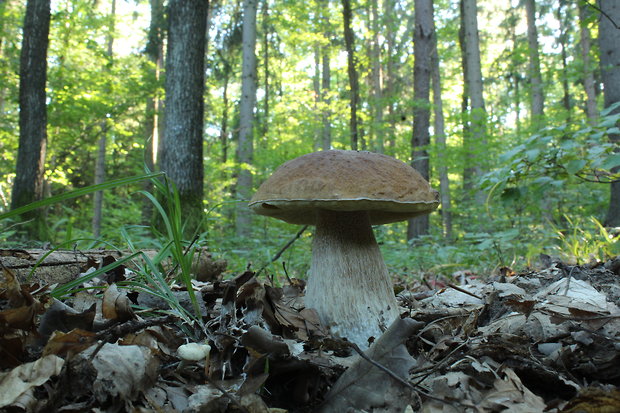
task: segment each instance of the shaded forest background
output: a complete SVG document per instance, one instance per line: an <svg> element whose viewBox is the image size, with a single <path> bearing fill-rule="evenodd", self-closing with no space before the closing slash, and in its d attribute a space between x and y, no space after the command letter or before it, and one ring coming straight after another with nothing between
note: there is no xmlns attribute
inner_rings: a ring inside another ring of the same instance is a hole
<svg viewBox="0 0 620 413"><path fill-rule="evenodd" d="M41 197L46 197L94 184L162 169L174 177L189 166L171 153L188 134L173 137L172 117L198 119L198 139L186 144L197 160L199 188L179 186L204 212L204 220L189 219L189 234L200 234L199 242L229 262L231 272L245 268L248 263L261 268L300 228L249 214L245 203L259 184L281 163L306 153L327 148L372 150L393 156L417 167L442 194L442 206L425 222L394 224L375 229L389 269L398 274L451 273L457 268L488 272L503 266L523 267L535 263L541 252L571 260L600 260L619 253L620 205L613 202L612 183L618 180L617 105L603 94L605 68L600 48L620 46L601 40L599 29L605 24L619 32L613 13L600 13L608 2L443 0L291 1L190 1L60 0L51 2L46 89L46 140ZM36 230L5 218L1 235L4 245L63 245L87 248L97 245L155 247L163 241L153 230L153 205L139 190L153 190L147 183L119 187L49 206ZM20 63L26 8L25 1L5 0L0 3L0 212L11 210L20 132ZM191 117L182 107L172 116L173 78L186 65L189 73L205 73ZM287 269L279 262L270 264L270 273L303 277L309 266L310 230L282 255ZM172 36L182 38L187 30L205 41L197 67L171 53ZM190 27L183 15L199 23Z"/></svg>

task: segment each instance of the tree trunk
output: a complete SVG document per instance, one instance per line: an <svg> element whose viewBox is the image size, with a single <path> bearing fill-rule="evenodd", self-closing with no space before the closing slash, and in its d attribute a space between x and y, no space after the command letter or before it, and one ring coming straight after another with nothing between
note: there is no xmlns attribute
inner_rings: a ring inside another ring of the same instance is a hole
<svg viewBox="0 0 620 413"><path fill-rule="evenodd" d="M327 150L331 149L332 144L331 123L332 119L330 89L331 91L331 79L330 62L331 40L332 36L329 19L329 0L321 0L319 3L322 9L320 13L320 21L323 35L325 36L326 42L320 46L321 64L321 85L320 89L321 103L321 122L322 126L321 141L321 146L323 150Z"/></svg>
<svg viewBox="0 0 620 413"><path fill-rule="evenodd" d="M569 17L569 12L566 8L565 0L560 0L557 9L557 18L559 23L560 31L558 37L558 43L560 43L562 68L561 73L561 81L563 93L562 104L567 114L566 122L571 124L572 114L572 109L571 100L568 77L569 77L568 70L568 56L567 52L568 34L568 30L570 22Z"/></svg>
<svg viewBox="0 0 620 413"><path fill-rule="evenodd" d="M261 128L261 137L265 140L269 132L269 118L270 106L269 101L270 97L269 68L270 61L269 48L269 17L268 0L264 0L262 6L261 15L262 13L263 49L262 53L264 58L263 63L263 87L264 91L263 104L263 110Z"/></svg>
<svg viewBox="0 0 620 413"><path fill-rule="evenodd" d="M604 90L604 102L606 108L616 103L620 102L620 31L614 24L620 23L620 3L616 0L599 0L599 6L603 14L600 18L599 30L600 65ZM610 195L610 202L605 221L605 225L615 227L620 227L620 181L616 180L611 186ZM610 141L620 144L620 134L614 134L610 136ZM620 172L620 166L611 171L615 173ZM619 112L620 110L616 109L615 113Z"/></svg>
<svg viewBox="0 0 620 413"><path fill-rule="evenodd" d="M598 117L598 113L596 99L595 81L590 57L591 45L591 37L589 28L587 24L588 16L590 9L585 3L580 1L578 4L579 8L580 34L580 42L583 65L583 83L586 96L586 112L588 119L592 122Z"/></svg>
<svg viewBox="0 0 620 413"><path fill-rule="evenodd" d="M396 114L394 108L394 103L396 66L395 61L396 28L398 24L395 11L395 0L384 0L384 23L385 21L384 33L386 40L386 74L384 83L385 85L384 95L387 101L387 111L390 132L396 130ZM396 143L395 138L396 133L389 133L387 139L388 154L394 155Z"/></svg>
<svg viewBox="0 0 620 413"><path fill-rule="evenodd" d="M43 190L47 135L46 131L47 121L46 94L47 55L50 20L50 0L28 0L26 7L20 63L19 120L20 131L19 136L19 145L16 164L16 176L13 184L11 208L14 209L42 198ZM34 219L34 223L26 228L30 237L46 238L42 211L33 211L23 216L27 219Z"/></svg>
<svg viewBox="0 0 620 413"><path fill-rule="evenodd" d="M534 127L542 124L544 113L544 98L540 63L538 37L537 33L535 0L525 0L526 15L527 21L527 33L529 52L529 74L531 86L531 122Z"/></svg>
<svg viewBox="0 0 620 413"><path fill-rule="evenodd" d="M161 161L161 168L177 187L182 207L182 215L186 223L186 236L190 236L201 227L203 215L203 126L204 104L203 96L204 88L204 62L208 0L170 0L168 7L168 42L166 68L165 91L164 148Z"/></svg>
<svg viewBox="0 0 620 413"><path fill-rule="evenodd" d="M165 21L163 0L150 0L150 22L145 51L145 55L153 65L153 70L148 73L152 80L158 83L160 79L161 72L163 67L163 55L164 25ZM158 152L161 141L161 129L160 124L162 117L160 116L161 104L160 98L158 94L154 94L147 99L146 106L146 113L144 130L145 136L145 165L150 171L154 171L158 162ZM153 205L151 201L145 198L142 204L141 216L143 225L148 225L152 222L153 216ZM143 189L148 192L153 192L153 184L149 179L143 182Z"/></svg>
<svg viewBox="0 0 620 413"><path fill-rule="evenodd" d="M431 71L431 58L433 47L434 30L433 19L433 7L432 0L415 0L414 4L415 16L414 45L414 91L413 134L411 142L412 150L412 165L425 179L429 181L429 157L427 148L430 143L429 129L430 125L430 104L429 100ZM429 218L427 214L410 219L408 222L407 239L410 240L429 233Z"/></svg>
<svg viewBox="0 0 620 413"><path fill-rule="evenodd" d="M445 125L443 111L439 58L437 46L437 34L434 25L434 15L433 17L433 31L435 35L433 36L431 62L431 75L433 99L435 140L438 151L438 170L440 182L440 191L441 213L445 239L452 239L452 216L450 186L446 156L447 149L446 142Z"/></svg>
<svg viewBox="0 0 620 413"><path fill-rule="evenodd" d="M253 158L253 137L254 111L256 99L256 57L255 53L257 0L244 0L243 4L242 63L242 87L239 108L239 123L238 162L240 166L237 180L236 193L239 200L236 219L236 233L240 236L249 236L251 228L251 212L247 206L247 201L251 198L252 182L252 176L249 168L252 164Z"/></svg>
<svg viewBox="0 0 620 413"><path fill-rule="evenodd" d="M347 54L347 63L350 91L350 126L351 150L357 150L360 138L359 134L357 108L359 101L359 85L357 67L357 60L355 56L354 39L354 34L351 26L352 16L351 5L350 0L342 0L343 12L343 20L345 47Z"/></svg>
<svg viewBox="0 0 620 413"><path fill-rule="evenodd" d="M377 0L371 0L371 6L372 41L371 50L371 72L372 80L371 84L372 90L374 116L371 124L374 132L374 142L372 146L375 152L384 153L384 141L385 129L383 123L383 112L384 108L383 97L382 61L380 39L380 33L383 29L383 25L379 18Z"/></svg>
<svg viewBox="0 0 620 413"><path fill-rule="evenodd" d="M322 73L321 94L323 107L322 112L322 146L323 150L327 150L331 149L332 140L331 133L331 108L330 110L331 99L329 95L331 78L330 73L330 48L326 46L322 48Z"/></svg>
<svg viewBox="0 0 620 413"><path fill-rule="evenodd" d="M464 52L465 98L469 97L469 120L464 137L464 144L467 166L464 172L464 188L471 190L474 182L482 173L481 156L478 156L486 145L486 113L483 95L483 88L477 19L477 7L476 0L462 0L462 16ZM484 203L484 194L477 190L475 199L479 203Z"/></svg>
<svg viewBox="0 0 620 413"><path fill-rule="evenodd" d="M109 130L108 120L104 118L101 122L101 135L99 139L95 168L94 185L101 184L105 181L105 165L106 143L107 134ZM98 191L94 193L94 199L92 225L93 237L98 239L101 233L103 202L103 191ZM116 0L111 0L111 10L109 18L110 26L108 30L107 47L107 63L111 64L113 60L114 35L116 12ZM106 93L110 93L110 86L108 83L106 86Z"/></svg>

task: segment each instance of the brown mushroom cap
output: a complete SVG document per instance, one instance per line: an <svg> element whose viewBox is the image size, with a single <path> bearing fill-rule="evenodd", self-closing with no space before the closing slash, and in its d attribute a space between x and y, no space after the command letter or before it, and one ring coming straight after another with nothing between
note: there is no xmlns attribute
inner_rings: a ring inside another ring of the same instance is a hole
<svg viewBox="0 0 620 413"><path fill-rule="evenodd" d="M382 224L400 221L431 212L439 205L438 194L417 171L405 163L389 156L365 151L330 150L312 153L290 160L278 168L259 188L250 201L249 205L255 213L272 217L294 224L315 224L317 209L340 211L369 211L371 224Z"/></svg>

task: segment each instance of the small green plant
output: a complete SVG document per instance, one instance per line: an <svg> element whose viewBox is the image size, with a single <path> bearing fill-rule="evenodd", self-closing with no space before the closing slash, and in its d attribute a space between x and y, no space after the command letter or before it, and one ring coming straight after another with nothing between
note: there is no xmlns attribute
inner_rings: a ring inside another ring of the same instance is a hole
<svg viewBox="0 0 620 413"><path fill-rule="evenodd" d="M559 244L556 248L560 254L566 259L580 263L593 260L602 260L610 258L620 254L620 238L619 234L614 234L607 229L594 217L589 217L589 222L578 222L565 215L567 226L565 229L555 228Z"/></svg>
<svg viewBox="0 0 620 413"><path fill-rule="evenodd" d="M84 283L123 265L132 267L136 274L136 278L120 284L120 286L148 293L165 301L176 314L189 324L196 322L201 325L201 311L192 287L191 276L191 263L204 234L197 234L190 243L183 239L183 224L179 194L174 184L168 181L162 172L153 173L149 172L143 175L109 181L102 184L89 186L41 200L7 212L0 214L0 223L7 224L0 232L3 236L13 231L15 225L13 218L32 210L49 206L96 192L134 183L147 179L153 181L157 196L145 191L141 191L153 204L161 218L165 232L157 233L160 247L155 257L150 257L137 248L126 228L121 229L122 238L132 253L112 263L55 288L52 293L53 298L61 298L66 297L81 289ZM89 243L91 248L97 245L105 244L114 249L120 249L107 242L90 238L80 238L66 241L52 249L40 259L31 272L31 276L38 266L50 254L59 249L85 242ZM186 287L193 311L186 310L172 290L171 285L176 278ZM168 276L178 271L178 277Z"/></svg>

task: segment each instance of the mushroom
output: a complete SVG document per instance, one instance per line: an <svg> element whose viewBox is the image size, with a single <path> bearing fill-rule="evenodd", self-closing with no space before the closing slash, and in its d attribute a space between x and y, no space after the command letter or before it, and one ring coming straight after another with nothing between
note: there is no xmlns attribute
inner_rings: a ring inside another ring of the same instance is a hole
<svg viewBox="0 0 620 413"><path fill-rule="evenodd" d="M255 213L279 219L289 223L316 225L312 248L312 258L305 300L306 306L316 310L322 323L336 336L344 337L362 347L367 348L370 336L377 338L400 314L388 272L370 225L390 223L429 213L438 206L438 194L420 174L407 164L386 155L362 151L330 150L308 154L289 161L279 167L259 188L248 205Z"/></svg>
<svg viewBox="0 0 620 413"><path fill-rule="evenodd" d="M177 370L181 370L188 364L194 362L201 361L205 361L205 372L207 372L209 359L211 348L208 344L192 343L185 343L187 344L180 345L177 349L177 354L181 360L180 364L178 365Z"/></svg>

